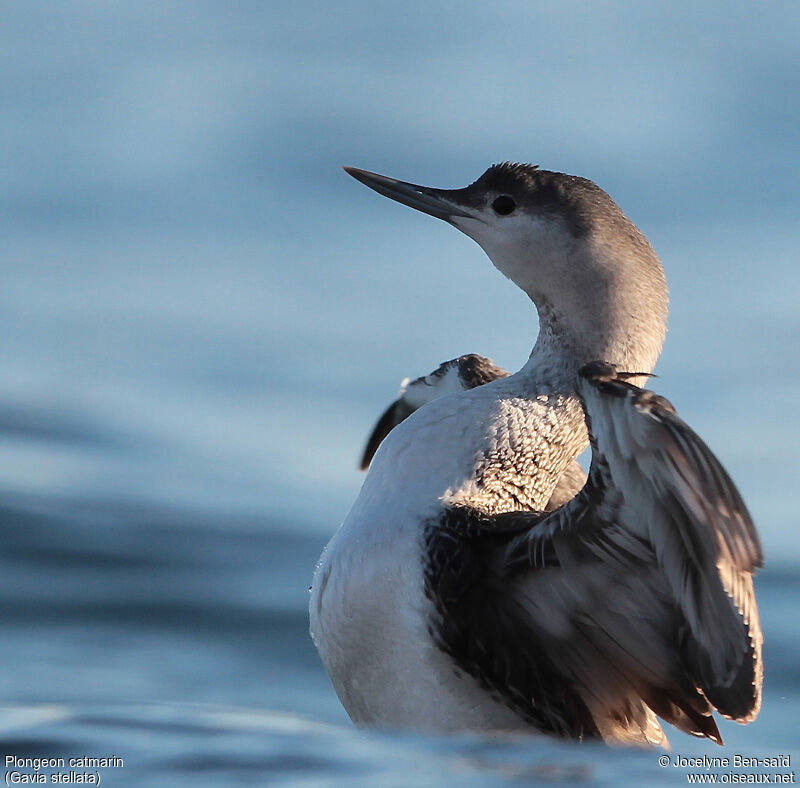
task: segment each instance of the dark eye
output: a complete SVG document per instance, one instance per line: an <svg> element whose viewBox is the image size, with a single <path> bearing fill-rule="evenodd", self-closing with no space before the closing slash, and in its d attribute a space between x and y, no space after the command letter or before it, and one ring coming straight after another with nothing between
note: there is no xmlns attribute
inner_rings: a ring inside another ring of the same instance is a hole
<svg viewBox="0 0 800 788"><path fill-rule="evenodd" d="M507 195L501 195L496 198L492 204L492 206L495 212L500 215L510 215L515 209L516 205L514 199Z"/></svg>

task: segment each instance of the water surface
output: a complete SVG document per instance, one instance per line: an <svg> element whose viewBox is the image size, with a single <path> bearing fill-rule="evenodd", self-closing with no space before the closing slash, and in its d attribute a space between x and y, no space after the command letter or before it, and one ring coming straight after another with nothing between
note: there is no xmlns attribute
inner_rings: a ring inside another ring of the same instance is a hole
<svg viewBox="0 0 800 788"><path fill-rule="evenodd" d="M465 185L496 160L522 160L591 177L610 192L653 242L667 269L672 295L670 330L656 383L718 453L743 491L764 539L768 566L757 583L766 637L765 708L753 726L722 725L729 751L772 756L796 747L799 559L793 488L798 477L798 305L798 12L796 4L714 4L508 3L501 8L412 2L393 8L364 3L86 3L8 4L0 28L2 115L0 346L0 723L6 751L30 757L118 754L126 767L102 773L106 785L512 785L524 782L683 785L685 770L658 767L655 755L529 740L355 732L336 699L307 636L306 598L314 561L358 492L360 444L404 376L420 374L463 352L479 352L512 369L523 364L537 332L533 309L472 242L442 224L380 199L340 172L345 163L444 188ZM675 754L724 752L675 732Z"/></svg>

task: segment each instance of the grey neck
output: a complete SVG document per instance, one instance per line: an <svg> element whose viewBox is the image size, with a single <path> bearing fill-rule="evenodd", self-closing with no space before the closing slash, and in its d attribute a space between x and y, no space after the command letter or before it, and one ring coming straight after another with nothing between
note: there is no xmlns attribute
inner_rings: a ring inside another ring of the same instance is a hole
<svg viewBox="0 0 800 788"><path fill-rule="evenodd" d="M557 311L543 297L534 297L539 316L539 334L531 354L520 374L536 387L566 393L573 391L576 375L581 366L591 361L600 360L610 362L627 371L647 373L652 371L660 353L666 331L667 302L663 292L651 302L639 300L640 292L634 292L627 297L625 292L615 287L594 292L586 309L564 314ZM638 385L644 385L646 377L632 380Z"/></svg>
<svg viewBox="0 0 800 788"><path fill-rule="evenodd" d="M655 364L664 336L665 314L647 309L636 312L606 308L601 312L583 312L593 320L582 320L580 310L566 318L552 310L543 299L539 299L540 330L535 346L523 370L498 384L514 397L516 410L509 429L493 432L484 447L483 458L475 470L476 486L461 496L466 503L489 513L526 508L544 510L562 474L588 443L584 412L575 390L576 373L582 365L594 360L607 360L629 371L649 372ZM595 303L606 305L624 303L619 295L601 294ZM643 386L646 377L633 381Z"/></svg>

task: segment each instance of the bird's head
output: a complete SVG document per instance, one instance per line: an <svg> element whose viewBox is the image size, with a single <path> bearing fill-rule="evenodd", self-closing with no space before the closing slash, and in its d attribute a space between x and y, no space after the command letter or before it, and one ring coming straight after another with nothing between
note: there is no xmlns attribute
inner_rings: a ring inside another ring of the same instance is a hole
<svg viewBox="0 0 800 788"><path fill-rule="evenodd" d="M470 186L458 189L437 189L413 184L346 166L348 173L380 194L450 223L480 244L495 266L530 296L549 330L561 332L561 342L586 341L590 346L579 350L581 364L598 357L609 358L622 365L653 365L663 342L667 309L667 288L661 265L649 242L609 196L591 181L525 164L504 163L492 166ZM632 344L625 334L645 337L649 350L628 354L625 346Z"/></svg>

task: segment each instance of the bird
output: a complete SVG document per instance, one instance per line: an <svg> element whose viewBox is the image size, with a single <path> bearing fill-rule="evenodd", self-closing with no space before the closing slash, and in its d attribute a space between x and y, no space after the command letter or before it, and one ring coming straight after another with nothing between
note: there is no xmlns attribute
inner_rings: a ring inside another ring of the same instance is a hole
<svg viewBox="0 0 800 788"><path fill-rule="evenodd" d="M662 722L722 744L714 713L744 723L756 718L761 702L763 640L752 578L764 561L759 538L742 497L716 457L666 399L643 387L650 378L665 338L669 296L663 267L651 244L608 194L590 180L529 165L507 162L492 166L469 187L437 190L350 167L345 171L378 193L449 223L477 242L497 269L526 293L539 313L539 331L529 358L518 372L431 399L390 429L376 450L358 497L316 565L309 604L310 633L334 688L351 719L358 725L434 731L516 731L619 745L668 746ZM586 483L559 507L545 511L559 480L588 444L592 460Z"/></svg>
<svg viewBox="0 0 800 788"><path fill-rule="evenodd" d="M469 353L441 363L437 368L428 374L412 379L407 377L402 381L398 397L380 416L365 445L359 467L361 471L367 469L379 445L390 431L423 405L448 393L468 390L509 375L507 371L496 365L491 359L475 353ZM573 459L558 481L543 511L550 511L567 502L584 486L587 476L578 462Z"/></svg>

